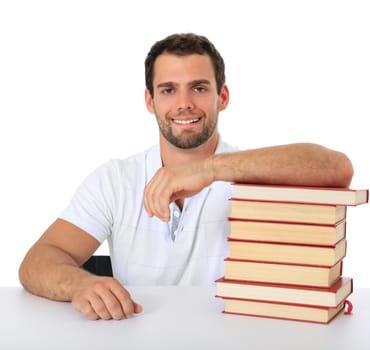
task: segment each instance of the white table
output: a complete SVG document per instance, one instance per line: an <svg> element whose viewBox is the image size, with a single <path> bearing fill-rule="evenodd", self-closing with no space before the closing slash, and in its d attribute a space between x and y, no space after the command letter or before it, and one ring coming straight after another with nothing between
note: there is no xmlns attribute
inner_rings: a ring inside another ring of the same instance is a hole
<svg viewBox="0 0 370 350"><path fill-rule="evenodd" d="M143 313L130 319L118 321L89 321L73 309L70 303L56 302L34 296L17 287L2 287L0 291L2 318L0 332L0 349L5 350L17 349L58 350L56 349L100 350L129 349L178 350L249 349L254 350L258 349L331 350L370 350L370 289L356 289L350 298L354 306L353 314L349 316L341 314L328 325L223 314L223 300L214 297L213 288L187 287L141 287L129 288L132 296L145 307Z"/></svg>

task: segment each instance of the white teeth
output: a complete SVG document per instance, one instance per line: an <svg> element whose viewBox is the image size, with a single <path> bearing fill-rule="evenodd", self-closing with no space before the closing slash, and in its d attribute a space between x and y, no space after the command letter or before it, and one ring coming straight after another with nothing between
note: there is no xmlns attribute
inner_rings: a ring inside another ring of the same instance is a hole
<svg viewBox="0 0 370 350"><path fill-rule="evenodd" d="M186 125L197 122L198 120L199 122L199 117L198 119L188 120L178 120L174 119L173 121L178 124Z"/></svg>

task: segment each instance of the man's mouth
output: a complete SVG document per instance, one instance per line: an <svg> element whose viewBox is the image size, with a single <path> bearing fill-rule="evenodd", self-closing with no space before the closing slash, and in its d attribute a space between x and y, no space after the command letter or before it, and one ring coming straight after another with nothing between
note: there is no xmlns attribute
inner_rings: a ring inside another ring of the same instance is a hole
<svg viewBox="0 0 370 350"><path fill-rule="evenodd" d="M184 125L188 125L193 124L198 122L201 118L195 118L197 119L183 120L177 119L173 119L173 122L176 124Z"/></svg>

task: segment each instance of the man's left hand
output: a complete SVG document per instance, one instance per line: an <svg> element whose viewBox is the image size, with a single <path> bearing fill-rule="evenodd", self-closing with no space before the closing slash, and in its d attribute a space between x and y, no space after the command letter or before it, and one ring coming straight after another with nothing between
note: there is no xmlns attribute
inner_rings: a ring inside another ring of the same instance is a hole
<svg viewBox="0 0 370 350"><path fill-rule="evenodd" d="M147 185L144 192L144 206L149 216L151 217L155 216L164 221L170 221L170 211L169 206L171 202L188 197L191 197L213 182L213 174L209 163L206 159L200 161L195 161L185 165L177 166L165 166L158 170L154 176Z"/></svg>

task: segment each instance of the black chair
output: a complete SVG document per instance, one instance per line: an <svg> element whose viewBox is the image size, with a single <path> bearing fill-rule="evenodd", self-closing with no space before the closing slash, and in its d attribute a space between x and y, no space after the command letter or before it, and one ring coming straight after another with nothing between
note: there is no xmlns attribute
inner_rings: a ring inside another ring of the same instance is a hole
<svg viewBox="0 0 370 350"><path fill-rule="evenodd" d="M113 275L110 256L100 255L92 255L82 266L82 268L96 275L103 276L108 276L112 277Z"/></svg>

